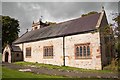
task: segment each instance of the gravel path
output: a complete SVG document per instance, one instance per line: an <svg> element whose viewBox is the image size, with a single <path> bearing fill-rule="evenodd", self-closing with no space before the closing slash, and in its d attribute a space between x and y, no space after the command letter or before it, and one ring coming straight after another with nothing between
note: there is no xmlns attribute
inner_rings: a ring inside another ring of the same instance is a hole
<svg viewBox="0 0 120 80"><path fill-rule="evenodd" d="M116 78L114 79L118 78L118 74L116 73L103 73L93 72L95 73L89 72L84 72L70 71L61 71L54 69L49 69L40 67L42 68L38 68L34 67L22 66L14 64L6 63L2 63L2 66L4 66L8 68L17 70L24 69L30 69L32 73L39 74L45 74L52 75L65 76L69 77L84 78Z"/></svg>

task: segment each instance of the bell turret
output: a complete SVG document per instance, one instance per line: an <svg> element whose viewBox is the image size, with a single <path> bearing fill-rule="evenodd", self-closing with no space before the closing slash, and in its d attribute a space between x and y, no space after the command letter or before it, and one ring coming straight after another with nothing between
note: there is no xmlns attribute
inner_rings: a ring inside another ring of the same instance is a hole
<svg viewBox="0 0 120 80"><path fill-rule="evenodd" d="M35 30L40 28L40 23L38 22L35 23L33 20L32 29L33 30Z"/></svg>
<svg viewBox="0 0 120 80"><path fill-rule="evenodd" d="M49 24L42 22L42 15L38 22L34 22L33 20L32 29L33 30L34 30L42 28L48 26Z"/></svg>

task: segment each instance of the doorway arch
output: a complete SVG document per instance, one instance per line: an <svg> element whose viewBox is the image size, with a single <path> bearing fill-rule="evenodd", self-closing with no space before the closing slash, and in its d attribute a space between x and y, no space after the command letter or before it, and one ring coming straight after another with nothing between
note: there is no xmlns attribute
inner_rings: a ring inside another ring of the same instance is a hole
<svg viewBox="0 0 120 80"><path fill-rule="evenodd" d="M5 52L5 62L8 62L8 57L9 53L7 52Z"/></svg>

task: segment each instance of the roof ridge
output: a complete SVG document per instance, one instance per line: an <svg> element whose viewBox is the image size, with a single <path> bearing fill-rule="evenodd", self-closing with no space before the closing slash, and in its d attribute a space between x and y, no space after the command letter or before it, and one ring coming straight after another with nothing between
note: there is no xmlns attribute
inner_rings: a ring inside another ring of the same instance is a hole
<svg viewBox="0 0 120 80"><path fill-rule="evenodd" d="M19 37L14 41L12 43L13 43L23 36L27 33L29 33L27 31ZM12 44L12 45L13 45L14 44Z"/></svg>
<svg viewBox="0 0 120 80"><path fill-rule="evenodd" d="M100 13L94 13L96 14L92 14L88 16L81 17L74 19L70 20L55 24L51 26L46 27L35 30L30 31L22 36L18 39L15 41L13 42L17 44L18 43L23 43L27 41L28 42L35 40L39 40L44 38L55 37L66 35L70 34L74 34L80 32L78 33L83 32L84 32L96 29L96 25L100 16ZM64 24L65 23L67 24ZM43 32L45 33L42 33Z"/></svg>
<svg viewBox="0 0 120 80"><path fill-rule="evenodd" d="M91 14L87 16L80 17L73 19L62 22L56 24L61 24L66 22L73 21L79 19L86 18L92 16L96 14L102 14L100 13L96 12L98 13Z"/></svg>
<svg viewBox="0 0 120 80"><path fill-rule="evenodd" d="M43 27L43 28L52 27L56 25L57 25L68 22L73 21L79 19L86 18L92 16L96 14L102 14L100 13L96 12L98 13L91 14L87 16L81 17L80 17L73 19L62 22L55 24L51 25L53 26L50 25L46 27ZM24 33L24 34L19 37L21 37L25 34L27 33ZM36 29L38 30L42 29L42 28L38 28L40 29ZM29 32L34 31L36 30L32 30Z"/></svg>
<svg viewBox="0 0 120 80"><path fill-rule="evenodd" d="M87 16L81 17L80 17L73 19L62 22L55 24L53 24L53 26L50 25L46 27L42 27L44 28L51 27L55 26L56 25L62 24L67 22L74 21L74 20L86 18L92 16L96 14L102 14L100 13L96 12L98 13L91 14ZM37 30L41 29L43 28L38 28L40 29Z"/></svg>

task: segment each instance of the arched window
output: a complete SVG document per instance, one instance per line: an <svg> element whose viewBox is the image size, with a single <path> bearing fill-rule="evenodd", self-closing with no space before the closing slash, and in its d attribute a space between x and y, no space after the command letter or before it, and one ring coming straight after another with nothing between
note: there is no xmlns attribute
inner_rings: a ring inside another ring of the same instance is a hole
<svg viewBox="0 0 120 80"><path fill-rule="evenodd" d="M46 56L48 56L48 48L46 48Z"/></svg>
<svg viewBox="0 0 120 80"><path fill-rule="evenodd" d="M48 48L49 54L49 56L53 55L51 53L51 48Z"/></svg>
<svg viewBox="0 0 120 80"><path fill-rule="evenodd" d="M82 46L80 46L80 56L82 56Z"/></svg>
<svg viewBox="0 0 120 80"><path fill-rule="evenodd" d="M87 56L90 56L90 48L91 47L87 46Z"/></svg>
<svg viewBox="0 0 120 80"><path fill-rule="evenodd" d="M76 56L79 56L79 47L76 47Z"/></svg>
<svg viewBox="0 0 120 80"><path fill-rule="evenodd" d="M83 47L84 53L83 51L83 56L86 56L86 46Z"/></svg>
<svg viewBox="0 0 120 80"><path fill-rule="evenodd" d="M46 47L44 50L44 56L46 56Z"/></svg>
<svg viewBox="0 0 120 80"><path fill-rule="evenodd" d="M75 57L76 59L83 58L91 58L91 57L90 54L91 56L90 52L91 54L90 47L90 43L84 43L86 44L81 43L83 44L76 44L75 47Z"/></svg>
<svg viewBox="0 0 120 80"><path fill-rule="evenodd" d="M53 56L53 47L51 47L51 56Z"/></svg>

